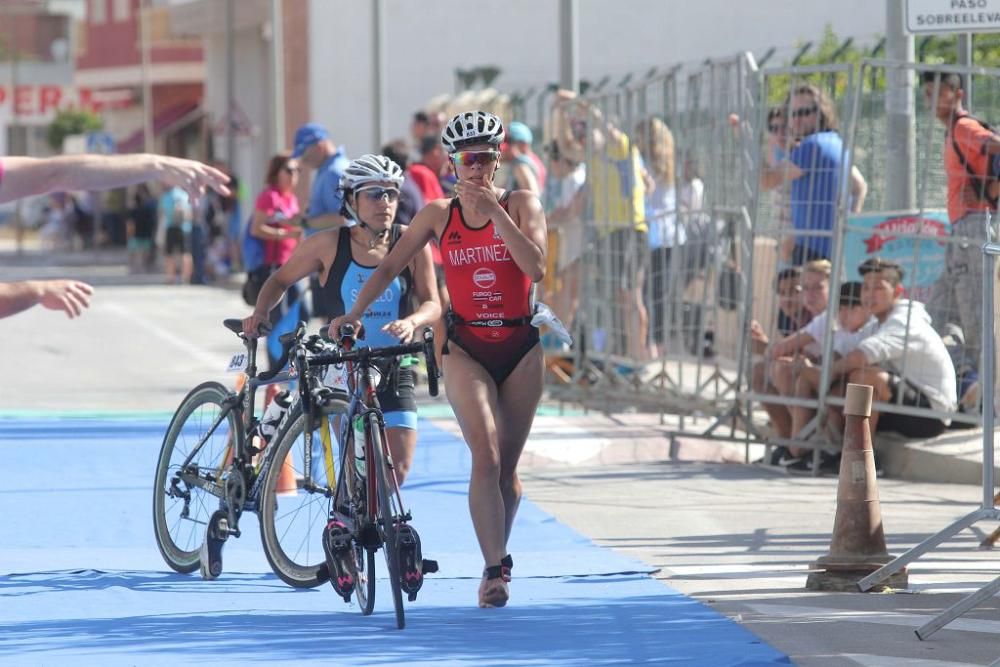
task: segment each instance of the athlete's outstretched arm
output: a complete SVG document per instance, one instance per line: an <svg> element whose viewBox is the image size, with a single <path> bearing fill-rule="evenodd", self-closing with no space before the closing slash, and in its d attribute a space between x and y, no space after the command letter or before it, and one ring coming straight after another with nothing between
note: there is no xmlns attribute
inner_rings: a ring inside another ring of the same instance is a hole
<svg viewBox="0 0 1000 667"><path fill-rule="evenodd" d="M331 241L328 234L336 234L336 232L323 232L311 236L297 246L289 260L267 279L260 290L253 313L243 320L243 331L250 337L256 337L260 323L268 322L271 309L280 301L288 287L308 276L323 269L322 255L324 248L328 248Z"/></svg>
<svg viewBox="0 0 1000 667"><path fill-rule="evenodd" d="M196 201L209 187L226 196L230 193L227 184L230 177L215 168L193 160L152 154L124 154L120 155L65 155L46 158L18 157L3 156L2 161L2 178L0 182L0 203L33 195L65 190L105 190L157 179L171 186L180 186Z"/></svg>
<svg viewBox="0 0 1000 667"><path fill-rule="evenodd" d="M355 301L351 311L342 316L333 319L328 330L331 338L336 338L341 324L350 323L360 328L360 319L374 299L385 291L389 284L402 270L426 245L434 237L436 220L442 215L442 205L434 201L423 208L412 220L409 226L363 286Z"/></svg>

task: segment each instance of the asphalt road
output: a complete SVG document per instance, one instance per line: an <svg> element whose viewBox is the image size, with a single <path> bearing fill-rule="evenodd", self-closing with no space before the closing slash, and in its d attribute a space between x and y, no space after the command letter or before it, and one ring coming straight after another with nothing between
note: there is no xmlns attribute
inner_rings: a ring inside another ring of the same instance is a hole
<svg viewBox="0 0 1000 667"><path fill-rule="evenodd" d="M711 604L803 665L985 665L1000 657L1000 605L994 598L921 643L911 631L943 609L1000 574L995 554L976 550L978 540L995 526L983 524L963 533L911 566L909 593L894 595L822 594L804 590L807 566L827 549L835 510L836 480L788 477L752 466L668 461L666 444L660 460L629 460L629 455L611 456L632 446L628 439L603 438L597 446L581 427L564 443L567 450L590 445L607 451L615 464L591 465L558 455L532 456L524 474L527 495L542 508L593 540L661 569L658 576L677 589ZM191 386L208 379L226 379L223 370L229 356L241 348L234 336L221 326L221 319L247 313L236 291L215 288L163 286L146 277L140 286L112 263L101 266L56 266L6 261L0 268L0 281L39 275L64 275L91 280L99 286L91 310L77 320L38 308L0 322L4 392L0 410L6 413L170 413ZM976 487L883 480L880 484L884 524L891 551L898 554L976 507L981 495ZM540 424L539 431L573 428L573 416Z"/></svg>

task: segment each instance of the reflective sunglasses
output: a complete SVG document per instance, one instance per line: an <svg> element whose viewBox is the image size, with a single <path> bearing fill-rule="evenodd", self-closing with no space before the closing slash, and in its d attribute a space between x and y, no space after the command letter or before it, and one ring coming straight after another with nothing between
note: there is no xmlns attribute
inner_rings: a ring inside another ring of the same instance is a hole
<svg viewBox="0 0 1000 667"><path fill-rule="evenodd" d="M363 195L370 201L374 202L384 199L390 203L397 201L400 193L398 189L394 188L389 188L377 186L362 188L357 191L358 194Z"/></svg>
<svg viewBox="0 0 1000 667"><path fill-rule="evenodd" d="M452 157L457 166L470 167L478 163L487 166L499 159L500 153L494 150L487 150L485 151L463 151L455 153Z"/></svg>
<svg viewBox="0 0 1000 667"><path fill-rule="evenodd" d="M791 112L791 116L796 118L808 116L818 111L818 105L812 105L814 106L797 109Z"/></svg>

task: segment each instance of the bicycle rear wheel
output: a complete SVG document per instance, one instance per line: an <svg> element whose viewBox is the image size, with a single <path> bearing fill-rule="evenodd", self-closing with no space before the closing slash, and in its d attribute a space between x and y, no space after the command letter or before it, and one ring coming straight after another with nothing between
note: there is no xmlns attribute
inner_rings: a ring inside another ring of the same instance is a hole
<svg viewBox="0 0 1000 667"><path fill-rule="evenodd" d="M375 595L375 577L374 573L375 563L375 547L356 546L354 548L355 559L354 557L355 598L362 614L366 616L373 614Z"/></svg>
<svg viewBox="0 0 1000 667"><path fill-rule="evenodd" d="M259 506L261 536L265 554L274 572L289 585L300 588L316 587L328 579L325 556L322 546L322 534L330 515L330 510L335 482L327 480L327 469L322 449L319 429L313 434L312 471L311 479L317 488L304 488L300 481L306 478L304 461L306 417L297 402L286 418L282 429L268 445L270 464L263 482ZM297 484L295 490L278 490L279 477L287 464L292 467Z"/></svg>
<svg viewBox="0 0 1000 667"><path fill-rule="evenodd" d="M218 382L206 382L193 389L180 404L171 421L163 441L155 475L153 506L154 531L158 548L168 565L180 573L190 573L200 567L199 551L210 515L219 507L219 500L223 494L223 478L230 447L236 447L242 432L237 410L230 410L225 416L223 404L230 392ZM181 467L204 437L205 442L185 468ZM190 483L197 478L202 486Z"/></svg>
<svg viewBox="0 0 1000 667"><path fill-rule="evenodd" d="M370 416L369 429L374 459L371 463L375 468L378 502L378 525L382 531L383 541L383 549L386 560L396 617L397 627L401 629L405 628L405 619L401 583L401 576L399 556L398 533L396 523L397 517L391 501L394 487L390 486L389 475L393 473L386 457L378 421Z"/></svg>

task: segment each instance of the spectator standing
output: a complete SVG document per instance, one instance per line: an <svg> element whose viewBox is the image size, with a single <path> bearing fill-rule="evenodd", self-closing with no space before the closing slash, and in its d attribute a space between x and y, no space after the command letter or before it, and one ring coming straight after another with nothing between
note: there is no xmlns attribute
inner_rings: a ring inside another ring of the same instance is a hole
<svg viewBox="0 0 1000 667"><path fill-rule="evenodd" d="M442 184L442 175L449 170L447 154L440 140L440 134L422 136L419 146L419 160L409 165L406 171L406 180L412 180L419 187L425 205L446 197ZM434 267L442 313L447 312L450 303L450 295L445 284L441 252L437 239L429 243ZM441 354L446 336L445 322L442 316L437 319L433 325L437 361L440 368L442 360Z"/></svg>
<svg viewBox="0 0 1000 667"><path fill-rule="evenodd" d="M793 265L795 242L795 237L792 233L793 227L790 200L790 184L784 181L772 191L772 206L775 218L775 229L779 237L778 254L778 270ZM786 109L782 106L775 106L768 110L768 140L765 158L769 166L776 167L788 159L789 139Z"/></svg>
<svg viewBox="0 0 1000 667"><path fill-rule="evenodd" d="M677 250L676 259L681 260L683 256L679 249L687 240L685 228L678 224L674 153L674 139L671 131L663 121L656 117L642 120L636 128L636 142L643 157L654 186L647 194L646 205L646 217L649 225L650 271L651 284L649 294L650 318L650 356L657 359L664 351L673 322L668 321L670 297L674 295L683 296L678 291L672 291L669 283L673 253ZM682 289L689 281L689 273L682 268L675 273L682 283L675 290Z"/></svg>
<svg viewBox="0 0 1000 667"><path fill-rule="evenodd" d="M520 189L529 191L540 197L545 186L546 172L541 159L532 151L533 134L529 127L522 122L514 121L508 127L507 141L502 149L502 159L510 165L510 176L507 186L508 190Z"/></svg>
<svg viewBox="0 0 1000 667"><path fill-rule="evenodd" d="M335 145L326 129L317 123L308 123L296 130L292 158L298 160L300 167L315 171L315 175L309 195L309 205L304 217L300 214L297 222L306 229L306 237L321 229L334 229L349 225L341 213L343 203L340 187L340 181L349 162L343 148ZM332 317L336 312L335 304L331 303L328 294L320 288L317 277L313 276L311 286L314 314L326 318Z"/></svg>
<svg viewBox="0 0 1000 667"><path fill-rule="evenodd" d="M606 279L613 285L611 293L604 295L611 303L614 323L622 328L624 353L633 359L645 358L648 318L642 291L648 258L647 225L645 213L646 173L637 147L633 145L628 135L604 119L601 111L580 99L571 91L559 90L557 112L566 114L572 104L583 105L590 117L592 155L587 165L589 208L595 222L598 246L611 257L610 271Z"/></svg>
<svg viewBox="0 0 1000 667"><path fill-rule="evenodd" d="M407 226L415 215L424 205L424 198L420 189L407 172L400 188L399 201L397 206L394 223ZM406 152L405 142L400 139L382 147L381 153L400 166L405 172L409 161Z"/></svg>
<svg viewBox="0 0 1000 667"><path fill-rule="evenodd" d="M584 185L586 181L586 168L584 163L563 153L558 142L554 140L548 147L550 170L543 196L543 203L550 236L554 233L558 235L558 241L555 245L558 250L554 273L557 278L555 296L550 305L557 316L570 331L577 310L580 278L580 259L583 253L583 223L581 218L585 202ZM546 272L551 271L551 264ZM550 253L553 246L550 242Z"/></svg>
<svg viewBox="0 0 1000 667"><path fill-rule="evenodd" d="M133 201L133 206L129 213L129 218L126 224L127 236L127 245L130 270L135 273L147 271L151 268L153 261L153 246L157 223L157 200L152 194L147 184L143 183L136 186Z"/></svg>
<svg viewBox="0 0 1000 667"><path fill-rule="evenodd" d="M928 310L939 332L957 319L965 342L961 370L978 369L981 350L981 311L983 303L982 245L986 242L986 229L997 209L997 192L991 188L986 179L992 157L1000 154L1000 137L984 126L964 109L964 81L960 74L925 72L923 76L923 89L928 106L937 102L932 111L947 130L942 151L947 182L947 204L952 236L965 239L963 243L949 243L946 247L945 265L941 275L932 288Z"/></svg>
<svg viewBox="0 0 1000 667"><path fill-rule="evenodd" d="M250 230L251 234L264 242L264 270L269 276L285 264L292 255L304 231L295 221L299 213L299 203L294 191L299 175L299 166L292 161L286 152L272 157L267 170L266 187L257 197ZM274 328L286 314L298 308L305 292L305 284L293 283L287 287L280 303L269 312L270 322ZM269 362L273 368L278 358L272 353L272 346L268 345ZM308 313L298 311L298 319L308 319Z"/></svg>
<svg viewBox="0 0 1000 667"><path fill-rule="evenodd" d="M799 265L815 259L829 259L832 251L832 236L845 169L844 161L845 157L843 142L838 132L838 122L833 105L824 92L815 86L806 84L796 87L791 94L788 106L789 128L797 144L789 151L788 159L774 166L767 166L762 170L761 187L770 190L791 181L790 200L792 223L797 232L792 253L792 264ZM857 213L861 212L868 185L856 167L850 171L851 211Z"/></svg>
<svg viewBox="0 0 1000 667"><path fill-rule="evenodd" d="M193 264L191 249L191 235L193 215L189 197L185 191L176 186L167 189L160 197L158 207L158 226L163 237L164 265L168 284L175 284L179 280L181 284L189 284L192 278ZM179 275L177 265L180 261Z"/></svg>

